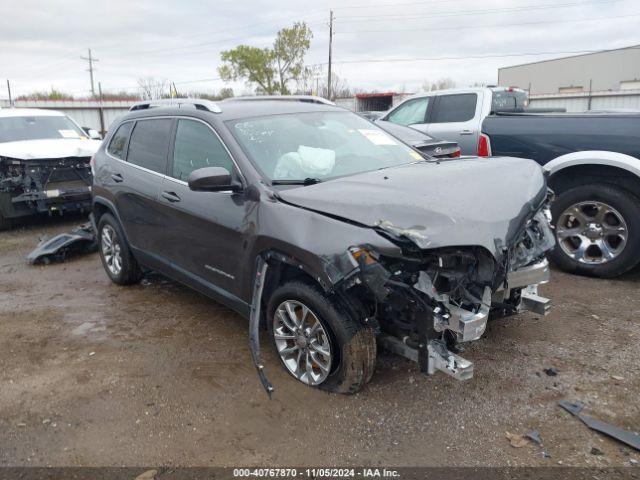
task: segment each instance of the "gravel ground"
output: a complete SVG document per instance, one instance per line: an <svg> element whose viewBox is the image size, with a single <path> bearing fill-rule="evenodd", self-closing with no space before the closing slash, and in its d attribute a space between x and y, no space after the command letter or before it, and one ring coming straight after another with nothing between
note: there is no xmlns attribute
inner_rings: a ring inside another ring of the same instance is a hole
<svg viewBox="0 0 640 480"><path fill-rule="evenodd" d="M640 461L640 454L591 431L556 405L560 399L579 399L587 403L585 412L631 430L640 431L640 304L638 271L614 281L583 278L553 271L553 280L541 290L555 302L552 313L546 317L527 314L491 322L484 338L468 347L463 356L475 362L475 378L462 384L442 374L425 378L411 362L382 352L371 384L354 396L335 395L302 386L284 372L271 348L265 352L267 372L277 391L269 401L258 380L248 350L248 322L220 304L156 275L134 287L117 287L107 279L96 253L50 266L28 267L23 259L41 236L66 231L79 220L44 220L0 235L0 465L76 466L165 465L198 466L268 465L509 466L622 466ZM545 444L512 448L504 433L520 434L538 429ZM548 376L543 369L557 368L557 377ZM590 453L595 446L603 455Z"/></svg>

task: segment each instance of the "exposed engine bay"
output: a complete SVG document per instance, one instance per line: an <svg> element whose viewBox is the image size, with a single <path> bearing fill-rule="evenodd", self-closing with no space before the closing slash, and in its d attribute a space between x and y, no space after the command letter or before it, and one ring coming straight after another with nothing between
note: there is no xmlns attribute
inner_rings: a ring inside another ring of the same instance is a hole
<svg viewBox="0 0 640 480"><path fill-rule="evenodd" d="M18 217L35 213L77 211L89 211L91 183L90 157L77 157L56 158L44 159L19 159L8 157L0 157L0 214L6 218Z"/></svg>
<svg viewBox="0 0 640 480"><path fill-rule="evenodd" d="M502 247L501 257L496 259L483 247L447 247L423 251L412 242L410 232L387 231L386 236L402 246L403 258L386 258L364 245L349 250L358 270L340 285L341 293L349 303L363 305L368 321L374 324L381 344L386 348L417 362L424 373L433 374L437 369L461 380L472 378L473 364L458 355L461 343L479 339L485 331L489 317L507 316L529 309L544 316L550 307L550 301L538 295L536 286L549 280L549 267L544 255L555 244L548 220L548 209L545 204L526 222L513 245Z"/></svg>

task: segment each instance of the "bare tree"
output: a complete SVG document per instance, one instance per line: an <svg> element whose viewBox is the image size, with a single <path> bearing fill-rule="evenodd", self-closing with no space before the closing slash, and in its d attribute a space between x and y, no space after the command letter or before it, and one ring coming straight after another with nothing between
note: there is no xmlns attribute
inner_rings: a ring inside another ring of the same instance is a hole
<svg viewBox="0 0 640 480"><path fill-rule="evenodd" d="M143 100L154 100L170 97L169 81L166 79L157 79L153 77L145 77L143 78L139 78L137 82L140 90L140 95Z"/></svg>
<svg viewBox="0 0 640 480"><path fill-rule="evenodd" d="M439 90L448 89L456 87L456 83L453 79L446 77L448 78L442 78L433 83L428 80L423 81L422 89L424 91L432 91Z"/></svg>
<svg viewBox="0 0 640 480"><path fill-rule="evenodd" d="M317 68L306 67L297 80L297 87L296 92L299 94L316 95L328 99L327 76L322 70ZM355 93L346 80L335 74L332 74L331 99L352 97Z"/></svg>

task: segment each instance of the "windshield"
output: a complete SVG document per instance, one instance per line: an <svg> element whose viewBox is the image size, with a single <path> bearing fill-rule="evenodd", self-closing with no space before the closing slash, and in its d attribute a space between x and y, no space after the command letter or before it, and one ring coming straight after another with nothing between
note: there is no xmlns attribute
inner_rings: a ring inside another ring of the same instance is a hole
<svg viewBox="0 0 640 480"><path fill-rule="evenodd" d="M6 142L26 140L49 139L77 139L86 137L82 131L68 118L64 116L22 116L18 117L6 117L0 118L0 143Z"/></svg>
<svg viewBox="0 0 640 480"><path fill-rule="evenodd" d="M329 111L288 114L238 120L228 122L234 135L262 174L270 181L315 179L322 180L424 160L418 153L354 113Z"/></svg>

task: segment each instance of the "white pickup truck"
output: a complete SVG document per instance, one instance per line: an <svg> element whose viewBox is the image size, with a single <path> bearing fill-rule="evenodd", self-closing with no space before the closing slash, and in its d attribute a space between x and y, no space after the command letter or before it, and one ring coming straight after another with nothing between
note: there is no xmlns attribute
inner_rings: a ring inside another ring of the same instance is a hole
<svg viewBox="0 0 640 480"><path fill-rule="evenodd" d="M462 155L478 155L487 154L483 150L482 139L479 135L484 118L492 113L521 111L527 105L527 93L522 89L502 87L475 87L443 90L421 93L410 97L385 114L381 119L417 129L433 137L458 142Z"/></svg>

